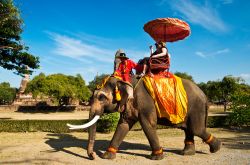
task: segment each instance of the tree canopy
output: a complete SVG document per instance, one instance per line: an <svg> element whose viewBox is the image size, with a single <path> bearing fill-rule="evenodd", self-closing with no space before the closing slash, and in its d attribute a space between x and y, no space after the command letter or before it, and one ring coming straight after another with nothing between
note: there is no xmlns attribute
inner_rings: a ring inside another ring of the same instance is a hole
<svg viewBox="0 0 250 165"><path fill-rule="evenodd" d="M233 112L229 114L229 124L232 126L236 126L240 127L245 126L250 126L250 93L243 93L239 95L237 94L232 97L232 103L230 107L230 108L232 111Z"/></svg>
<svg viewBox="0 0 250 165"><path fill-rule="evenodd" d="M15 98L17 90L16 88L11 88L9 83L7 82L2 82L4 83L0 83L0 102L1 106L3 104L11 104Z"/></svg>
<svg viewBox="0 0 250 165"><path fill-rule="evenodd" d="M17 7L14 5L12 0L1 0L0 5L0 66L8 70L13 70L16 74L20 75L27 74L31 74L33 69L35 69L39 68L39 58L34 56L31 54L26 51L28 51L28 47L23 44L21 38L21 34L23 30L23 21L20 16L20 13Z"/></svg>
<svg viewBox="0 0 250 165"><path fill-rule="evenodd" d="M44 96L48 96L52 98L56 102L60 104L61 105L65 105L69 104L71 99L79 99L80 101L84 101L88 100L90 96L90 92L86 85L85 86L85 82L79 73L75 76L69 76L61 74L54 74L46 76L44 73L40 73L39 75L34 77L28 84L25 92L32 92L33 96L35 97L40 96L40 97Z"/></svg>
<svg viewBox="0 0 250 165"><path fill-rule="evenodd" d="M193 77L187 73L185 72L175 72L174 74L179 77L182 78L190 80L194 82Z"/></svg>
<svg viewBox="0 0 250 165"><path fill-rule="evenodd" d="M230 76L226 76L221 80L213 81L209 81L206 83L201 83L197 85L201 88L208 98L210 102L217 103L223 103L224 105L224 110L226 110L227 106L227 105L231 100L231 98L235 95L240 95L249 94L250 92L250 86L244 83L241 78L237 77Z"/></svg>

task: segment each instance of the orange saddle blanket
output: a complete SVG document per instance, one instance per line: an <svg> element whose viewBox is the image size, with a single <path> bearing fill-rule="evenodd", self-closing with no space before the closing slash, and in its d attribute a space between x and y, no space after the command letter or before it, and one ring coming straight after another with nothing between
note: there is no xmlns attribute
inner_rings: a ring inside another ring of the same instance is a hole
<svg viewBox="0 0 250 165"><path fill-rule="evenodd" d="M148 91L152 97L154 99L158 117L161 118L165 117L166 118L174 124L177 124L183 122L187 113L187 106L188 104L186 92L182 83L182 79L168 72L163 72L165 73L158 74L153 76L147 75L142 78L146 87ZM168 74L167 78L166 74Z"/></svg>

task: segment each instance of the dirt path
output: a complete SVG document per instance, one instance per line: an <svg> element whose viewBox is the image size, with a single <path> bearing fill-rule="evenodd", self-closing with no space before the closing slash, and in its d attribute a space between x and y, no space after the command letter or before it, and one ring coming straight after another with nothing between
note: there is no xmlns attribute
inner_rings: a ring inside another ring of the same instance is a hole
<svg viewBox="0 0 250 165"><path fill-rule="evenodd" d="M196 164L226 164L224 165L230 164L245 165L250 164L250 131L241 132L231 131L224 129L210 129L208 130L223 141L223 145L220 151L214 154L209 153L209 149L207 145L203 143L199 138L195 138L196 146L196 155L192 156L183 156L179 154L183 146L183 134L181 130L173 129L167 129L163 130L158 130L158 134L166 155L164 159L159 161L153 161L147 158L151 152L148 142L142 131L130 131L122 144L115 160L106 160L102 159L98 156L96 160L88 160L86 150L88 133L78 133L60 134L40 132L28 133L0 133L0 164L71 164L98 165L104 165L117 164L121 165L126 164L130 165L133 164L140 165L183 164L187 165ZM113 133L108 134L97 134L96 147L97 156L106 150Z"/></svg>

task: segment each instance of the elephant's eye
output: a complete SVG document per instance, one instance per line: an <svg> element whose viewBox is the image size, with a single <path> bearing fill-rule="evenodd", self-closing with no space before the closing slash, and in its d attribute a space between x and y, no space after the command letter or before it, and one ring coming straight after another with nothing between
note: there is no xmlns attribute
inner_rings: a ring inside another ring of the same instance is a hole
<svg viewBox="0 0 250 165"><path fill-rule="evenodd" d="M98 96L98 100L100 101L104 101L108 98L103 94L101 94Z"/></svg>

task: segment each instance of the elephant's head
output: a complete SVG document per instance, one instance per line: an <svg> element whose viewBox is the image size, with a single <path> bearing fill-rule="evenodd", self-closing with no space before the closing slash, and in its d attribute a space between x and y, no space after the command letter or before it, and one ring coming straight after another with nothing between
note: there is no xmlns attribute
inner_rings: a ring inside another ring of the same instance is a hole
<svg viewBox="0 0 250 165"><path fill-rule="evenodd" d="M96 130L96 123L97 121L101 116L104 112L115 112L120 111L120 110L126 102L128 95L126 91L126 86L127 84L120 81L117 78L113 77L109 77L107 81L98 89L94 91L93 95L90 102L91 108L89 114L89 122L83 125L76 126L70 125L72 129L76 129L85 128L89 127L89 131L88 144L87 152L90 159L94 159L95 158L95 154L93 150L94 146ZM120 92L121 98L121 100L117 100L116 95L116 93L117 87Z"/></svg>

